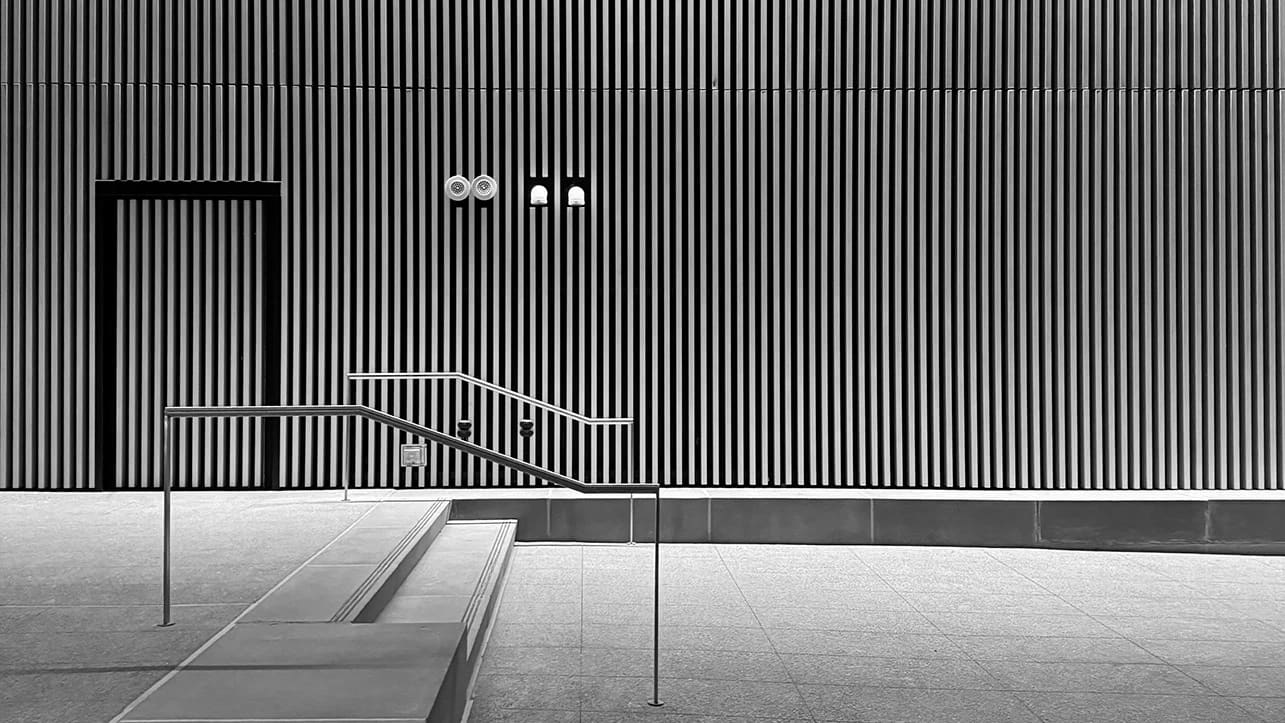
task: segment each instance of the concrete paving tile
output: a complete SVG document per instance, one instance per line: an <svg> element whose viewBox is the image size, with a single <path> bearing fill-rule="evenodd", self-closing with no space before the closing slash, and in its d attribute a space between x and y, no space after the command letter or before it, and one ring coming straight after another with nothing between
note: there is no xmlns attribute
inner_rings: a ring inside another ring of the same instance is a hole
<svg viewBox="0 0 1285 723"><path fill-rule="evenodd" d="M660 659L660 674L662 678L790 682L791 678L776 653L717 650L662 649ZM646 677L653 673L652 649L585 648L583 652L581 674L586 676L623 677Z"/></svg>
<svg viewBox="0 0 1285 723"><path fill-rule="evenodd" d="M955 578L970 580L979 578L994 577L1009 581L1026 576L999 562L988 559L963 560L949 559L941 560L929 558L924 560L904 561L888 561L876 562L866 561L867 566L878 576L893 578L907 578L921 576Z"/></svg>
<svg viewBox="0 0 1285 723"><path fill-rule="evenodd" d="M668 604L661 602L661 619L662 623L718 627L760 627L759 620L748 606L721 606ZM618 624L650 624L653 618L653 604L585 602L583 621L590 623L607 625Z"/></svg>
<svg viewBox="0 0 1285 723"><path fill-rule="evenodd" d="M582 620L582 610L580 602L554 602L548 603L513 600L505 595L497 612L496 624L580 624Z"/></svg>
<svg viewBox="0 0 1285 723"><path fill-rule="evenodd" d="M1259 719L1247 713L1229 700L1208 696L1168 695L1146 695L1107 693L1075 693L1020 692L1016 694L1046 723L1083 723L1088 720L1097 723L1255 723Z"/></svg>
<svg viewBox="0 0 1285 723"><path fill-rule="evenodd" d="M1213 619L1244 619L1246 615L1238 611L1234 601L1189 597L1167 599L1155 598L1122 597L1106 595L1067 595L1060 596L1066 602L1084 613L1095 616L1146 617L1162 618L1196 616Z"/></svg>
<svg viewBox="0 0 1285 723"><path fill-rule="evenodd" d="M277 581L252 583L252 582L233 584L202 582L175 583L172 592L172 602L184 604L240 604L247 606L255 602L271 591ZM132 602L154 601L158 596L154 593Z"/></svg>
<svg viewBox="0 0 1285 723"><path fill-rule="evenodd" d="M581 723L765 723L769 721L784 723L810 723L810 719L765 717L671 714L652 712L619 713L585 712L581 714Z"/></svg>
<svg viewBox="0 0 1285 723"><path fill-rule="evenodd" d="M578 679L573 675L540 675L487 674L478 676L475 691L476 699L485 701L488 708L578 711L580 706Z"/></svg>
<svg viewBox="0 0 1285 723"><path fill-rule="evenodd" d="M662 587L674 589L703 588L734 589L736 586L731 575L726 572L679 571L662 568ZM643 587L650 589L654 584L654 577L651 569L615 570L610 571L587 569L583 571L582 583L587 587L610 586Z"/></svg>
<svg viewBox="0 0 1285 723"><path fill-rule="evenodd" d="M37 617L49 608L42 606L0 606L0 633L15 632L29 632L35 630L31 627L33 618Z"/></svg>
<svg viewBox="0 0 1285 723"><path fill-rule="evenodd" d="M587 545L583 547L582 562L584 569L631 570L651 570L654 559L654 547L647 545L634 545L620 544L618 545ZM662 566L663 568L666 545L662 544Z"/></svg>
<svg viewBox="0 0 1285 723"><path fill-rule="evenodd" d="M491 633L488 646L557 647L581 647L581 626L577 624L559 624L547 623L525 624L513 624L497 622Z"/></svg>
<svg viewBox="0 0 1285 723"><path fill-rule="evenodd" d="M738 585L744 588L806 588L810 587L862 591L887 591L888 587L877 577L859 569L809 569L802 566L794 569L773 572L752 569L744 570L734 570L727 576L734 579ZM813 563L800 563L801 566Z"/></svg>
<svg viewBox="0 0 1285 723"><path fill-rule="evenodd" d="M856 656L954 659L965 659L965 653L946 636L839 631L795 630L772 629L765 631L775 650L781 654L849 655Z"/></svg>
<svg viewBox="0 0 1285 723"><path fill-rule="evenodd" d="M523 565L513 564L507 574L507 584L512 585L577 585L582 583L582 570L578 567L534 567Z"/></svg>
<svg viewBox="0 0 1285 723"><path fill-rule="evenodd" d="M1136 639L1137 643L1161 660L1174 665L1217 666L1275 666L1285 663L1285 643L1277 642L1230 641L1154 640Z"/></svg>
<svg viewBox="0 0 1285 723"><path fill-rule="evenodd" d="M665 704L662 710L651 710L645 703L652 694L651 678L582 677L581 682L581 712L661 712L668 714L740 716L766 718L809 718L808 712L794 684L758 681L750 682L719 680L691 680L673 679L662 681L661 697Z"/></svg>
<svg viewBox="0 0 1285 723"><path fill-rule="evenodd" d="M788 654L780 656L793 681L800 684L814 684L900 688L904 687L923 688L988 690L997 688L996 682L982 667L973 661L919 658L805 655Z"/></svg>
<svg viewBox="0 0 1285 723"><path fill-rule="evenodd" d="M91 666L70 664L43 668L30 668L23 672L6 672L0 666L0 711L9 710L11 706L27 703L41 703L50 705L68 701L109 701L125 698L117 708L111 711L112 716L132 700L140 692L173 669L169 664L147 665Z"/></svg>
<svg viewBox="0 0 1285 723"><path fill-rule="evenodd" d="M979 665L996 678L1000 687L1011 690L1079 692L1105 692L1155 694L1184 694L1195 695L1208 694L1209 690L1174 667L1164 664L1048 662L981 661Z"/></svg>
<svg viewBox="0 0 1285 723"><path fill-rule="evenodd" d="M578 584L550 584L546 585L524 584L506 584L504 592L505 599L517 602L537 603L580 602L582 598L582 590Z"/></svg>
<svg viewBox="0 0 1285 723"><path fill-rule="evenodd" d="M675 586L662 580L661 597L663 603L695 605L718 606L729 605L737 606L745 604L745 599L734 586ZM640 584L635 586L613 585L602 585L584 586L582 590L584 602L638 604L649 604L655 595L652 584Z"/></svg>
<svg viewBox="0 0 1285 723"><path fill-rule="evenodd" d="M1029 636L970 636L951 636L952 642L964 651L969 657L980 660L1047 662L1105 662L1128 663L1156 663L1161 661L1134 642L1123 638L1096 638Z"/></svg>
<svg viewBox="0 0 1285 723"><path fill-rule="evenodd" d="M662 623L660 630L661 647L669 649L716 650L759 652L770 652L772 647L763 629L743 627L719 627L668 625ZM583 644L585 648L595 647L608 648L644 648L652 645L653 631L652 625L602 625L586 622L583 627Z"/></svg>
<svg viewBox="0 0 1285 723"><path fill-rule="evenodd" d="M158 585L139 583L120 583L100 578L91 585L83 581L65 582L51 582L35 581L26 583L6 582L0 589L0 605L40 606L106 604L128 605L158 599L160 590Z"/></svg>
<svg viewBox="0 0 1285 723"><path fill-rule="evenodd" d="M942 576L920 575L891 576L885 574L880 578L891 588L900 592L919 592L961 594L1049 595L1050 591L1031 581L1024 578L992 579L984 577L970 578Z"/></svg>
<svg viewBox="0 0 1285 723"><path fill-rule="evenodd" d="M849 610L838 608L814 608L767 607L756 610L757 617L763 628L828 630L843 631L862 631L892 633L932 634L939 632L921 613L909 611Z"/></svg>
<svg viewBox="0 0 1285 723"><path fill-rule="evenodd" d="M1285 642L1285 632L1276 627L1257 620L1236 620L1196 617L1188 615L1163 617L1119 617L1097 616L1099 621L1128 638L1140 638L1186 640Z"/></svg>
<svg viewBox="0 0 1285 723"><path fill-rule="evenodd" d="M1109 563L1094 565L1091 560L1071 565L1066 565L1023 568L1014 570L1023 576L1042 585L1062 581L1070 581L1090 585L1106 579L1134 584L1152 582L1182 582L1182 578L1176 578L1170 574L1134 563Z"/></svg>
<svg viewBox="0 0 1285 723"><path fill-rule="evenodd" d="M1257 698L1235 697L1227 699L1262 720L1271 723L1279 723L1285 720L1285 698Z"/></svg>
<svg viewBox="0 0 1285 723"><path fill-rule="evenodd" d="M1285 599L1279 600L1235 600L1224 599L1216 601L1232 610L1235 617L1242 618L1253 618L1268 622L1278 627L1285 626Z"/></svg>
<svg viewBox="0 0 1285 723"><path fill-rule="evenodd" d="M4 723L56 723L109 721L129 702L122 703L111 699L99 699L97 700L34 700L20 701L5 708L0 714L0 720Z"/></svg>
<svg viewBox="0 0 1285 723"><path fill-rule="evenodd" d="M581 723L581 714L577 711L558 711L523 709L503 709L486 706L475 703L469 714L468 723Z"/></svg>
<svg viewBox="0 0 1285 723"><path fill-rule="evenodd" d="M1215 666L1192 666L1185 665L1177 667L1183 672L1199 681L1220 695L1240 697L1270 697L1285 698L1285 667Z"/></svg>
<svg viewBox="0 0 1285 723"><path fill-rule="evenodd" d="M9 634L0 639L0 666L9 671L85 664L89 660L97 667L142 666L166 665L179 662L214 633L211 629L187 630L180 628L166 628L143 632L123 632L31 633Z"/></svg>
<svg viewBox="0 0 1285 723"><path fill-rule="evenodd" d="M780 606L800 608L838 608L848 610L868 610L909 611L914 609L900 594L890 589L874 590L851 590L820 588L774 588L742 588L741 593L745 601L755 609L766 609Z"/></svg>
<svg viewBox="0 0 1285 723"><path fill-rule="evenodd" d="M1088 596L1100 597L1111 596L1122 598L1133 597L1167 599L1186 599L1211 596L1201 594L1190 586L1180 582L1159 580L1153 581L1133 581L1102 576L1094 579L1074 579L1070 578L1046 581L1040 585L1045 592L1065 597Z"/></svg>
<svg viewBox="0 0 1285 723"><path fill-rule="evenodd" d="M158 605L138 605L134 606L70 606L45 608L39 616L26 620L21 632L100 632L153 631L162 620L162 608ZM237 603L217 605L174 605L171 611L172 620L183 629L221 629L245 609L246 605Z"/></svg>
<svg viewBox="0 0 1285 723"><path fill-rule="evenodd" d="M925 616L944 634L955 636L963 635L1077 637L1099 637L1104 638L1121 637L1118 633L1086 615L1039 615L925 612Z"/></svg>
<svg viewBox="0 0 1285 723"><path fill-rule="evenodd" d="M973 594L950 594L907 591L900 594L918 611L962 613L1011 613L1049 615L1058 614L1083 614L1077 608L1061 598L1051 595Z"/></svg>
<svg viewBox="0 0 1285 723"><path fill-rule="evenodd" d="M553 647L496 646L488 647L482 662L481 675L552 675L576 676L582 674L582 650L575 647Z"/></svg>
<svg viewBox="0 0 1285 723"><path fill-rule="evenodd" d="M819 721L861 721L865 723L1040 723L1038 718L1012 693L991 691L800 685L800 690L815 719Z"/></svg>
<svg viewBox="0 0 1285 723"><path fill-rule="evenodd" d="M1218 582L1190 581L1186 583L1197 595L1219 599L1250 600L1280 600L1285 599L1285 583L1260 581ZM1279 574L1268 579L1274 580L1279 578Z"/></svg>
<svg viewBox="0 0 1285 723"><path fill-rule="evenodd" d="M1138 558L1138 565L1166 575L1176 580L1240 582L1261 579L1276 573L1268 558L1245 555L1193 554L1172 553L1163 555L1155 555Z"/></svg>
<svg viewBox="0 0 1285 723"><path fill-rule="evenodd" d="M559 545L517 544L514 549L512 562L514 566L539 568L548 567L566 567L579 569L583 562L583 546L577 545Z"/></svg>

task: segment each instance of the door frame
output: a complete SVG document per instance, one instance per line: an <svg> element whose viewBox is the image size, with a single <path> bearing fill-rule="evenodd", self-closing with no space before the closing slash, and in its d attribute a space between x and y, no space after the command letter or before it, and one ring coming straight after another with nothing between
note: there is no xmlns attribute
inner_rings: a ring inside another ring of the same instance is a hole
<svg viewBox="0 0 1285 723"><path fill-rule="evenodd" d="M118 202L122 200L254 200L263 202L262 276L263 344L260 355L261 405L280 405L280 365L281 353L280 332L282 247L281 240L281 183L269 181L208 181L96 180L94 184L95 223L94 242L96 287L94 296L96 349L94 363L96 372L95 401L94 487L100 490L115 490L118 484L114 476L116 456L116 410L115 365L119 330L116 326L117 273L116 236ZM262 424L263 488L279 489L279 462L280 428L278 418L264 418Z"/></svg>

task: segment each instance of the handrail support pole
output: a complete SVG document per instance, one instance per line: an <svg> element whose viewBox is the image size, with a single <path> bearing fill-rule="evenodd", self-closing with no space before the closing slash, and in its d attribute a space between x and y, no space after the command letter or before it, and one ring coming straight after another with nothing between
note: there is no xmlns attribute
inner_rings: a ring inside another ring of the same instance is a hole
<svg viewBox="0 0 1285 723"><path fill-rule="evenodd" d="M350 466L352 459L352 451L353 421L350 415L345 415L342 420L341 478L343 490L343 501L349 502L350 474ZM344 391L344 404L351 404L353 395L354 383L350 380L345 380Z"/></svg>
<svg viewBox="0 0 1285 723"><path fill-rule="evenodd" d="M654 546L655 553L654 562L654 602L653 639L653 697L647 704L653 707L660 707L665 704L659 699L659 639L660 603L660 579L661 499L659 487L655 491Z"/></svg>
<svg viewBox="0 0 1285 723"><path fill-rule="evenodd" d="M163 500L163 583L162 622L159 627L167 627L173 625L171 618L171 582L172 490L172 457L173 447L172 436L174 428L168 415L164 415L163 419L162 472Z"/></svg>

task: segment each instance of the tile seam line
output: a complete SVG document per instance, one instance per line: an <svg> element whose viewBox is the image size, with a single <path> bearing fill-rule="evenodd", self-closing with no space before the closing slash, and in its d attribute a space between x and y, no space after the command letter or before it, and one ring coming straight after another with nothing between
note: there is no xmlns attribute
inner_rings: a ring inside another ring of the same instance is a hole
<svg viewBox="0 0 1285 723"><path fill-rule="evenodd" d="M946 631L934 618L935 616L919 610L905 596L904 592L888 583L881 573L872 567L875 574L884 584L892 588L904 602L916 610L942 636L961 652L964 660L979 670L994 686L992 690L1009 695L1020 707L1028 712L1035 721L1046 723L1046 719L1038 714L1030 704L1014 691L1004 687L1002 679L994 672L975 654L957 643L954 635ZM998 562L1005 567L1013 568L990 552L990 548L982 548L984 556ZM1029 580L1027 576L1017 573ZM974 637L972 636L957 636L961 637Z"/></svg>
<svg viewBox="0 0 1285 723"><path fill-rule="evenodd" d="M174 668L140 694L118 714L110 719L109 723L119 723L145 699L194 661L199 655L212 646L228 632L243 618L261 602L291 579L312 561L321 555L374 511L381 503L389 498L395 490L391 490L376 501L353 522L342 530L329 542L299 565L280 581L251 604ZM186 723L197 723L193 719Z"/></svg>
<svg viewBox="0 0 1285 723"><path fill-rule="evenodd" d="M723 555L721 546L715 545L715 553L720 562L731 578L734 587L744 603L749 609L762 634L768 643L768 648L786 674L789 683L793 688L810 720L815 723L819 720L812 706L804 695L801 685L795 678L785 659L759 618L757 613L745 595L740 583Z"/></svg>

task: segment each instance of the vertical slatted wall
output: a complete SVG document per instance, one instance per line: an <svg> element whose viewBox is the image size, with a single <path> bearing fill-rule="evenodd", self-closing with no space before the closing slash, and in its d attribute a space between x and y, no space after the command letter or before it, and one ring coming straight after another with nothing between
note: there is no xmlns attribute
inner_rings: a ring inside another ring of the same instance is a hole
<svg viewBox="0 0 1285 723"><path fill-rule="evenodd" d="M431 2L358 0L305 3L11 0L0 17L0 488L79 488L91 485L93 424L93 180L98 178L280 180L284 189L283 402L341 402L344 369L460 369L588 414L638 414L644 422L644 474L667 484L830 485L1002 488L1281 488L1283 391L1281 7L1270 0L1005 0L962 2ZM623 441L539 419L532 450L516 446L517 406L441 383L364 387L367 402L442 429L465 414L478 422L478 440L596 482L620 478ZM394 468L394 439L370 427L360 430L359 484L524 484L524 479L441 452L413 475ZM295 420L283 426L282 483L302 487L337 484L339 423ZM587 180L588 207L528 209L521 195L529 177ZM453 173L495 175L502 191L492 206L447 203L441 185ZM128 484L155 484L154 436L140 427Z"/></svg>

